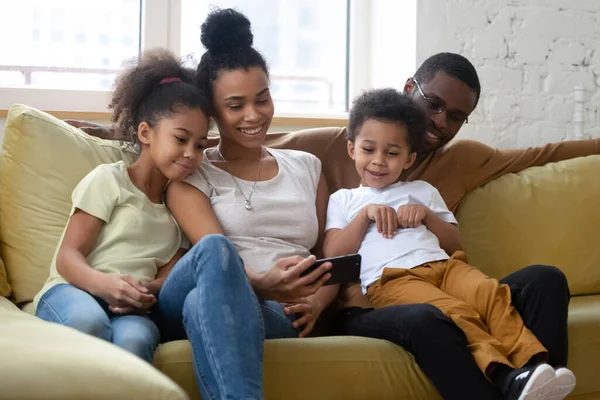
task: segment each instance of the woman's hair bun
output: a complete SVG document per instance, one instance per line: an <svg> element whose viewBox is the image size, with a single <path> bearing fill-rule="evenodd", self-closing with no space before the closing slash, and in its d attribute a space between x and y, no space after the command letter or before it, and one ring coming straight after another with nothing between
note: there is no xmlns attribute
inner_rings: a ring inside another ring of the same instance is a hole
<svg viewBox="0 0 600 400"><path fill-rule="evenodd" d="M253 36L251 30L251 24L244 14L231 8L225 9L214 9L208 15L205 21L201 26L201 42L209 52L216 53L228 51L234 48L247 47L251 47L253 43Z"/></svg>

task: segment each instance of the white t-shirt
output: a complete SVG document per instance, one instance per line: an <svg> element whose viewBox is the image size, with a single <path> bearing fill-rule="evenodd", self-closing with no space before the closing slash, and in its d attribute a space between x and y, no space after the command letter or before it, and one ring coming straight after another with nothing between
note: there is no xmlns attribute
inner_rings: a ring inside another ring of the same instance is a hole
<svg viewBox="0 0 600 400"><path fill-rule="evenodd" d="M90 267L107 274L125 274L142 281L154 279L159 269L170 261L180 247L182 236L178 226L165 204L152 203L149 198L132 183L124 160L111 164L99 165L80 181L72 193L72 206L71 215L79 209L102 220L104 223L93 247L86 259ZM66 231L66 226L54 255L50 269L50 276L41 291L35 296L34 303L36 307L43 294L55 285L68 282L57 273L56 258Z"/></svg>
<svg viewBox="0 0 600 400"><path fill-rule="evenodd" d="M267 181L258 182L251 200L253 209L249 211L245 209L245 199L229 173L213 165L205 153L202 165L199 170L184 180L202 191L209 199L215 214L225 234L236 247L245 265L260 273L266 272L280 258L296 255L307 257L316 243L318 236L318 222L316 212L316 194L321 172L321 161L312 154L293 150L267 149L277 162L279 171L275 177ZM250 195L254 182L235 178L246 196Z"/></svg>
<svg viewBox="0 0 600 400"><path fill-rule="evenodd" d="M433 261L445 260L449 258L448 254L440 248L438 238L422 224L417 228L399 229L394 237L390 239L384 238L377 230L376 224L372 222L369 226L362 242L359 252L362 258L361 269L361 282L364 293L369 286L380 278L385 267L402 268L411 268ZM343 229L365 207L370 204L379 204L389 206L397 210L400 206L410 204L422 204L431 210L443 220L453 224L457 224L455 217L448 209L437 189L425 181L414 181L412 182L399 182L382 189L376 189L362 186L354 189L341 189L330 197L328 209L326 229Z"/></svg>

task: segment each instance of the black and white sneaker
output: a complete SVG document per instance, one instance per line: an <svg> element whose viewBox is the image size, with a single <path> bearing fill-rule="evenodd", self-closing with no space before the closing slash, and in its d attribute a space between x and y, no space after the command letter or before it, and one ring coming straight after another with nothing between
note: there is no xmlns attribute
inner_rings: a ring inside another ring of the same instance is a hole
<svg viewBox="0 0 600 400"><path fill-rule="evenodd" d="M502 390L507 400L545 400L549 399L548 394L553 392L556 387L556 377L554 369L548 364L542 363L530 368L522 368L514 370L508 377L507 382L507 386Z"/></svg>
<svg viewBox="0 0 600 400"><path fill-rule="evenodd" d="M553 390L547 393L547 400L562 400L568 396L574 389L576 385L576 380L575 376L572 371L566 368L559 368L555 370L555 386Z"/></svg>

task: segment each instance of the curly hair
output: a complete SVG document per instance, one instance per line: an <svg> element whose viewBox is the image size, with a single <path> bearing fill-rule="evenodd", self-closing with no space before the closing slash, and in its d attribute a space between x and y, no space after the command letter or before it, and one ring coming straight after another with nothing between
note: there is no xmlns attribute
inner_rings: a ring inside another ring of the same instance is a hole
<svg viewBox="0 0 600 400"><path fill-rule="evenodd" d="M359 96L354 100L350 113L347 131L347 139L353 143L359 134L362 126L367 120L372 119L388 122L400 123L406 126L408 134L408 140L411 151L419 153L423 149L427 123L427 117L422 107L409 97L392 88L387 88L383 89L376 89L368 91Z"/></svg>
<svg viewBox="0 0 600 400"><path fill-rule="evenodd" d="M481 91L481 87L478 75L474 66L467 58L459 54L445 52L436 54L425 60L413 76L420 83L426 83L432 79L437 73L441 71L463 82L476 93L476 105L479 100Z"/></svg>
<svg viewBox="0 0 600 400"><path fill-rule="evenodd" d="M202 56L196 71L196 79L199 86L207 95L212 103L213 93L213 84L221 71L232 71L242 69L247 70L252 67L260 67L268 77L269 73L266 61L262 55L253 47L253 35L251 31L251 24L245 15L231 8L223 9L214 8L201 26L201 42L207 50Z"/></svg>
<svg viewBox="0 0 600 400"><path fill-rule="evenodd" d="M138 144L137 133L138 127L141 122L145 122L152 127L162 119L172 117L179 107L185 107L202 110L205 114L209 116L209 106L205 95L196 84L193 70L182 66L181 62L170 52L164 49L154 49L145 52L127 69L117 78L109 109L113 110L111 121L116 124L117 137ZM176 78L162 82L166 78Z"/></svg>

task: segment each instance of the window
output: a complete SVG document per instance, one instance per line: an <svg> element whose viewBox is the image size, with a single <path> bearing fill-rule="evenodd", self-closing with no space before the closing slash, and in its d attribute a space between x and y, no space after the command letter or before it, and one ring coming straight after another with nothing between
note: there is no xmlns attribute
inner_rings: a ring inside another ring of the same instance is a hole
<svg viewBox="0 0 600 400"><path fill-rule="evenodd" d="M251 19L255 47L266 57L270 70L277 116L339 118L345 118L350 100L367 88L387 86L401 88L407 77L414 72L416 51L416 0L126 0L21 0L4 2L0 14L0 35L11 40L0 40L0 110L6 110L13 102L21 102L44 110L65 111L106 112L114 79L127 61L138 55L141 49L164 47L189 60L189 64L195 66L201 57L200 27L211 6L237 8Z"/></svg>
<svg viewBox="0 0 600 400"><path fill-rule="evenodd" d="M272 84L272 93L278 113L328 113L345 112L347 108L347 0L304 0L300 1L276 0L182 0L181 39L181 54L192 56L194 60L199 61L203 48L200 41L200 26L209 11L210 6L217 6L222 8L233 7L241 11L251 20L254 37L254 45L265 57L270 69Z"/></svg>
<svg viewBox="0 0 600 400"><path fill-rule="evenodd" d="M0 18L0 38L14 38L0 41L0 86L58 89L104 90L106 79L113 80L121 65L138 54L140 46L139 38L140 0L114 0L92 1L66 0L20 0L12 2L3 2ZM116 35L137 39L125 41L119 47L111 46L111 35ZM95 18L101 14L104 18ZM116 20L122 23L112 23Z"/></svg>

